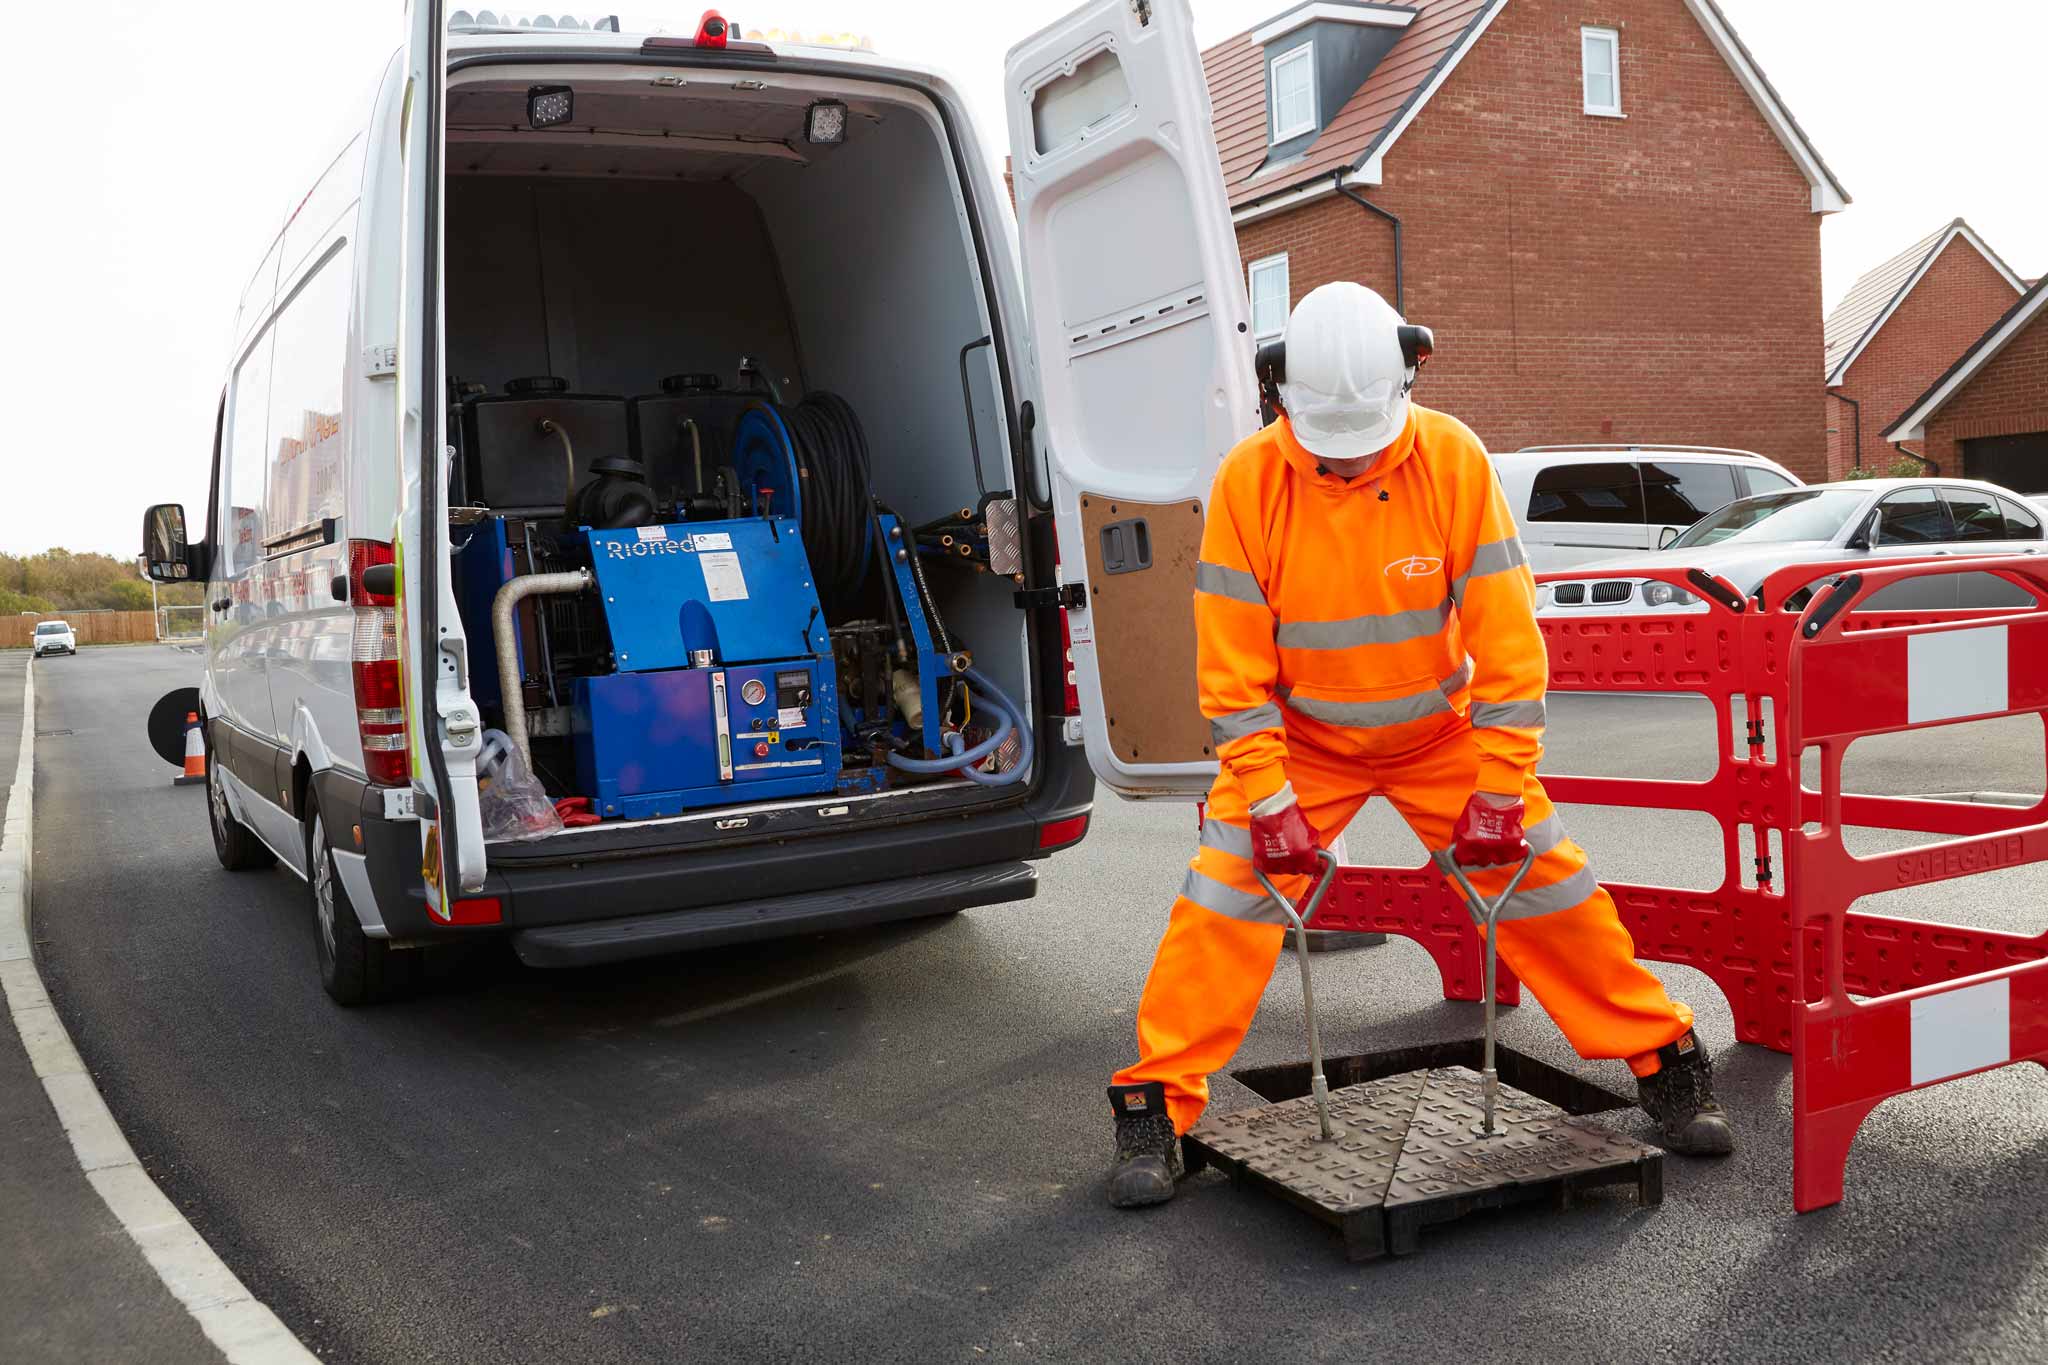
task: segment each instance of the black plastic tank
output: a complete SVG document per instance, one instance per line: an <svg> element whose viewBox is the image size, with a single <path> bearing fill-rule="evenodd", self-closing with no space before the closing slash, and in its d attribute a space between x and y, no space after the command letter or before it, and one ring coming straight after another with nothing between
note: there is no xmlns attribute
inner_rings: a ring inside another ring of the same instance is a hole
<svg viewBox="0 0 2048 1365"><path fill-rule="evenodd" d="M632 399L629 404L634 447L659 500L666 506L711 489L717 471L731 463L734 425L749 405L768 399L764 393L726 389L718 374L675 374L661 380L661 392ZM702 483L697 480L700 451ZM691 424L695 424L695 442L693 447Z"/></svg>
<svg viewBox="0 0 2048 1365"><path fill-rule="evenodd" d="M540 515L563 509L572 490L566 453L573 449L575 489L589 481L596 462L630 454L630 417L626 401L618 396L571 393L565 379L547 376L511 380L502 395L472 396L463 401L463 457L467 498L501 513Z"/></svg>

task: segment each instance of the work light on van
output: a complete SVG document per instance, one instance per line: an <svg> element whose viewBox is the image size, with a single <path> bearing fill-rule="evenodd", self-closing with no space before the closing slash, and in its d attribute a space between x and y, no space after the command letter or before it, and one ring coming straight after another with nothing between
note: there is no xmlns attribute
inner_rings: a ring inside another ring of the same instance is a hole
<svg viewBox="0 0 2048 1365"><path fill-rule="evenodd" d="M818 101L808 107L806 134L808 142L815 144L839 144L845 139L847 107L838 101Z"/></svg>
<svg viewBox="0 0 2048 1365"><path fill-rule="evenodd" d="M569 122L573 114L573 90L566 86L534 86L529 89L527 99L529 125L537 129L557 126Z"/></svg>

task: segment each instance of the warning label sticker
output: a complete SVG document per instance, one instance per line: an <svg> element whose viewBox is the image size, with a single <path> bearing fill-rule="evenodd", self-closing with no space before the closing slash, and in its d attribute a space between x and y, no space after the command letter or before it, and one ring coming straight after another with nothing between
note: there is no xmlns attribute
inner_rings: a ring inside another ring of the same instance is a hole
<svg viewBox="0 0 2048 1365"><path fill-rule="evenodd" d="M732 541L729 533L720 532L716 533L692 534L691 539L693 548L699 552L732 549Z"/></svg>
<svg viewBox="0 0 2048 1365"><path fill-rule="evenodd" d="M652 525L636 528L638 539L642 541L662 541L668 538L666 525Z"/></svg>
<svg viewBox="0 0 2048 1365"><path fill-rule="evenodd" d="M708 599L714 602L723 601L747 600L749 595L738 554L730 551L703 552L697 557L703 573Z"/></svg>
<svg viewBox="0 0 2048 1365"><path fill-rule="evenodd" d="M803 709L799 707L780 707L778 711L778 729L792 729L803 728L805 724L804 713Z"/></svg>

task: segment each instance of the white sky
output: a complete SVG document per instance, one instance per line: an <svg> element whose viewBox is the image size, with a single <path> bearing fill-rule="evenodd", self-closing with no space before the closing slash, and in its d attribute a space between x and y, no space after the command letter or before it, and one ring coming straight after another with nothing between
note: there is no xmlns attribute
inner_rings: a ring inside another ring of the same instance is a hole
<svg viewBox="0 0 2048 1365"><path fill-rule="evenodd" d="M0 451L0 550L30 553L54 545L133 556L144 506L163 499L203 508L212 428L235 299L278 226L365 104L371 80L402 35L400 0L74 0L36 21L33 59L10 64L5 176L11 208L0 220L0 249L7 264L5 354L12 413ZM1831 304L1860 272L1958 214L1967 218L2023 277L2048 272L2048 177L2042 176L2041 52L2048 51L2048 4L2033 0L1720 0L1720 4L1856 202L1823 226L1824 295ZM1072 0L1011 0L987 6L937 0L745 0L731 11L744 25L863 31L879 50L941 65L961 81L986 137L1001 141L1001 63L1006 46L1071 7ZM1280 12L1287 0L1194 0L1200 41L1208 45ZM702 4L643 0L626 8L692 23Z"/></svg>

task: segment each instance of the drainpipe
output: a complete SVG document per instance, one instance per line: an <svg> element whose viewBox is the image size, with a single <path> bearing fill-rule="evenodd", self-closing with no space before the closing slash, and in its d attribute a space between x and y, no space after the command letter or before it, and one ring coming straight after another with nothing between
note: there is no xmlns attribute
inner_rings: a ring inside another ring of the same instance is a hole
<svg viewBox="0 0 2048 1365"><path fill-rule="evenodd" d="M1900 454L1920 463L1930 476L1939 476L1942 471L1939 463L1907 448L1900 442L1891 442L1894 450Z"/></svg>
<svg viewBox="0 0 2048 1365"><path fill-rule="evenodd" d="M1398 314L1406 317L1402 244L1402 224L1399 217L1370 202L1344 183L1344 170L1333 171L1333 188L1340 194L1372 213L1392 224L1394 265L1395 307Z"/></svg>
<svg viewBox="0 0 2048 1365"><path fill-rule="evenodd" d="M1842 393L1837 392L1831 395L1840 401L1848 404L1852 407L1853 433L1854 468L1861 470L1860 421L1860 402Z"/></svg>

